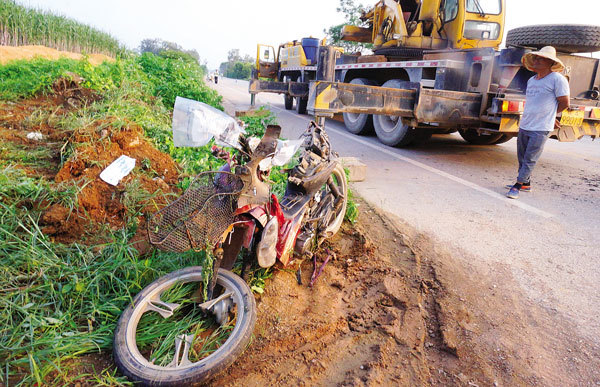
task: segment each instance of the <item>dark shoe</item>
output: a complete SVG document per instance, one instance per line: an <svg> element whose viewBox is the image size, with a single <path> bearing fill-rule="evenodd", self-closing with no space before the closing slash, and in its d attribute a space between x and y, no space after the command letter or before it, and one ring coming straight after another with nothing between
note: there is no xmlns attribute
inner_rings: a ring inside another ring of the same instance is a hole
<svg viewBox="0 0 600 387"><path fill-rule="evenodd" d="M513 199L517 199L519 196L519 188L512 186L506 195L507 197Z"/></svg>
<svg viewBox="0 0 600 387"><path fill-rule="evenodd" d="M522 184L520 191L525 192L530 192L531 190L531 184L529 183L526 183ZM506 189L510 189L514 186L509 184L505 186Z"/></svg>

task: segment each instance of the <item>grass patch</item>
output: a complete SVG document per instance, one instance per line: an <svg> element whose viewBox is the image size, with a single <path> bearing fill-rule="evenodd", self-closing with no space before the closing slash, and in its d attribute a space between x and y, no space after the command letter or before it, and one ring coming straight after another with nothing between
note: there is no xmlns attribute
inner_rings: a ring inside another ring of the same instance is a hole
<svg viewBox="0 0 600 387"><path fill-rule="evenodd" d="M121 313L139 291L156 278L183 267L204 264L207 256L203 253L168 253L155 250L141 258L130 242L150 201L164 198L160 192L148 192L143 189L141 177L159 177L149 160L138 160L137 171L139 177L130 181L119 194L127 211L125 227L114 229L107 224L100 232L106 243L92 245L55 243L42 233L40 223L43 209L57 202L72 211L77 208L82 188L90 182L70 180L58 184L50 178L28 176L23 167L37 167L59 154L59 167L76 154L78 144L71 139L52 150L44 147L30 149L5 143L0 144L0 307L0 358L4 366L0 376L0 382L12 385L69 385L80 379L99 385L117 385L129 383L111 368L88 375L75 365L83 355L111 351L114 327ZM70 70L86 78L86 85L99 91L103 98L97 102L64 115L38 110L25 119L25 126L33 128L44 123L68 134L90 126L111 132L132 123L142 126L146 136L161 151L170 155L181 167L181 188L198 172L217 169L223 163L211 155L209 146L201 148L176 148L172 141L171 122L172 106L168 102L176 95L199 100L221 109L220 96L205 86L199 70L190 71L189 62L146 54L140 57L129 57L94 68L85 61L72 60L16 62L0 67L0 78L7 81L0 84L0 99L14 99L47 93L54 80ZM243 117L249 135L262 136L266 125L275 123L274 115L261 117ZM250 274L249 284L254 292L261 293L273 271L255 268ZM287 177L277 166L269 177L273 182L273 193L282 197ZM151 341L155 338L151 332L140 340ZM29 203L43 204L40 208Z"/></svg>

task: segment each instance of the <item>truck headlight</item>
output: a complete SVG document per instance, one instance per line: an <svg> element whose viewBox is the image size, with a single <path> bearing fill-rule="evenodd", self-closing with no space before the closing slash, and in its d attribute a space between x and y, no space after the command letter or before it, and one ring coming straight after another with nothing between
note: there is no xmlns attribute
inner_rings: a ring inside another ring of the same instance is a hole
<svg viewBox="0 0 600 387"><path fill-rule="evenodd" d="M464 37L468 39L483 40L494 40L499 37L500 29L500 25L497 23L486 22L472 21L466 21L464 29Z"/></svg>

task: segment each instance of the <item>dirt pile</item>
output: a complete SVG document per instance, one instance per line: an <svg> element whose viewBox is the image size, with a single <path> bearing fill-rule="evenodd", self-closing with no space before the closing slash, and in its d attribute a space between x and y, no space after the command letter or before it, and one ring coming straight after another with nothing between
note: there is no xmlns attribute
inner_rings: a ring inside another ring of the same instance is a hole
<svg viewBox="0 0 600 387"><path fill-rule="evenodd" d="M458 263L422 236L409 237L393 223L360 201L361 215L356 227L345 226L327 247L336 252L337 259L327 266L313 289L298 285L293 270L278 270L258 301L258 319L253 344L233 366L213 382L214 386L260 386L267 385L290 386L438 386L591 385L600 379L598 349L587 346L575 336L572 329L551 312L530 304L516 289L508 274L499 284L489 283L488 277ZM304 284L310 277L310 263L303 266Z"/></svg>
<svg viewBox="0 0 600 387"><path fill-rule="evenodd" d="M54 95L7 103L0 107L0 138L13 144L13 148L25 152L45 148L46 162L19 166L32 176L44 176L55 181L61 187L75 187L77 204L71 208L61 204L34 203L41 208L47 207L41 218L42 231L60 242L99 242L92 236L100 234L96 232L104 227L115 229L123 227L134 209L127 207L132 195L144 195L148 197L140 212L152 212L167 202L164 195L174 191L173 187L177 180L177 166L169 156L159 151L143 137L143 129L134 123L110 118L102 121L93 121L71 131L58 129L60 119L70 111L89 104L99 99L95 92L81 87L77 76L59 79L53 86ZM136 169L115 187L99 179L100 172L122 154L136 159ZM67 160L61 163L65 153L70 147L72 150ZM40 133L40 138L27 138L28 133ZM134 192L127 192L126 186L133 182ZM143 227L144 220L141 216L138 220Z"/></svg>
<svg viewBox="0 0 600 387"><path fill-rule="evenodd" d="M39 57L51 60L56 60L60 58L68 58L78 60L83 56L81 54L57 50L52 48L36 45L29 45L27 46L0 46L0 64L4 64L14 60L32 59ZM113 62L114 58L101 54L92 54L88 55L89 62L93 65L98 65L105 61Z"/></svg>

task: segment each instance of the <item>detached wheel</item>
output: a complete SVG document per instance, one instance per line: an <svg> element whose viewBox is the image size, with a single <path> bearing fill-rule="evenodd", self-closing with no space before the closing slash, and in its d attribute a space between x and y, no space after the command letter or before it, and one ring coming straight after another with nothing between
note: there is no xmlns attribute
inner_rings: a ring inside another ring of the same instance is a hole
<svg viewBox="0 0 600 387"><path fill-rule="evenodd" d="M459 130L459 133L463 139L471 144L476 145L491 145L499 143L499 141L503 140L505 135L500 133L488 133L482 132L480 135L476 130L472 129L467 129L465 130Z"/></svg>
<svg viewBox="0 0 600 387"><path fill-rule="evenodd" d="M343 117L346 129L351 133L358 135L363 135L368 134L373 132L373 116L369 114L363 113L355 114L357 113L343 113ZM375 82L369 80L364 78L355 78L350 81L350 84L367 85L375 85Z"/></svg>
<svg viewBox="0 0 600 387"><path fill-rule="evenodd" d="M202 277L202 267L195 266L179 270L157 279L140 292L122 314L116 326L113 346L114 359L121 372L133 381L149 386L178 386L202 383L228 367L244 351L250 340L256 319L256 304L250 288L239 276L220 268L217 277L217 284L223 291L213 299L214 305L200 304Z"/></svg>
<svg viewBox="0 0 600 387"><path fill-rule="evenodd" d="M516 28L509 31L506 38L506 45L513 45L540 48L550 45L554 47L558 52L571 53L577 53L594 52L600 50L600 26L580 25L536 25Z"/></svg>

